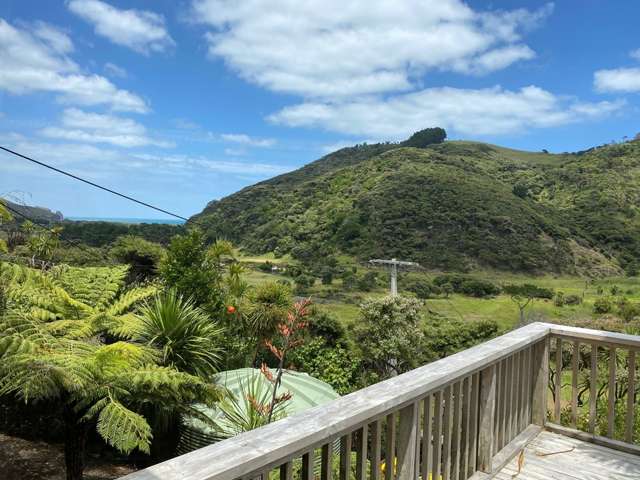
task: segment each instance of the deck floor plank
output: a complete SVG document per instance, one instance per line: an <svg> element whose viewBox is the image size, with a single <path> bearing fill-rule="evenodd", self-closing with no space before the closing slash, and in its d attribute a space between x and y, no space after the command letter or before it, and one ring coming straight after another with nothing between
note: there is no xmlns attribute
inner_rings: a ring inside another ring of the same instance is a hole
<svg viewBox="0 0 640 480"><path fill-rule="evenodd" d="M523 468L518 474L517 467L517 457L507 464L494 478L498 480L623 480L640 479L640 457L550 432L543 431L525 447ZM564 452L545 456L541 456L536 453L550 453L552 452ZM574 448L569 452L565 451Z"/></svg>

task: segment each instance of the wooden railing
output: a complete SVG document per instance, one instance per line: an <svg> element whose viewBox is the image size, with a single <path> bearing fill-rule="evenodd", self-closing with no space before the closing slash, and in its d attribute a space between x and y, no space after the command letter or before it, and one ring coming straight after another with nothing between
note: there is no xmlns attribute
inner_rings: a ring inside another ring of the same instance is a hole
<svg viewBox="0 0 640 480"><path fill-rule="evenodd" d="M603 440L595 432L595 413L590 418L591 431L578 431L581 404L578 399L581 344L601 345L613 350L640 348L640 337L538 323L534 323L467 350L356 392L329 403L129 475L126 480L289 480L293 478L329 480L415 480L464 480L471 477L487 477L505 464L548 423L550 427L597 441ZM564 349L557 349L567 339L573 347L570 427L563 426L562 380L551 393L548 382L563 377L564 368L550 370L550 354L564 366ZM632 436L617 442L609 435L612 445L630 450ZM554 407L555 423L546 422L550 404ZM629 354L629 370L635 372L635 354ZM610 376L616 377L615 361ZM609 411L615 416L615 401Z"/></svg>
<svg viewBox="0 0 640 480"><path fill-rule="evenodd" d="M550 401L553 407L546 425L550 430L633 453L640 453L640 428L636 421L637 370L636 365L636 353L640 348L640 337L635 336L566 327L551 326L549 339L552 389Z"/></svg>

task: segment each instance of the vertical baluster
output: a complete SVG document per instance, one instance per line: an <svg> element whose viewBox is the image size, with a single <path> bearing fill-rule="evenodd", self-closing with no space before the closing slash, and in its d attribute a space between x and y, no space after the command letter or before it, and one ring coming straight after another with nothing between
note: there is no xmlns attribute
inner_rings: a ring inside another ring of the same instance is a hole
<svg viewBox="0 0 640 480"><path fill-rule="evenodd" d="M419 409L419 404L415 402L401 409L399 415L399 423L397 443L397 454L398 458L397 465L397 476L398 480L413 480L416 475L415 469L416 465L416 454L417 448L416 444L417 440L417 417Z"/></svg>
<svg viewBox="0 0 640 480"><path fill-rule="evenodd" d="M607 424L607 435L610 439L614 437L615 406L616 369L616 350L615 346L610 348L609 371L608 405Z"/></svg>
<svg viewBox="0 0 640 480"><path fill-rule="evenodd" d="M382 424L380 420L375 420L371 426L371 480L380 480L381 452Z"/></svg>
<svg viewBox="0 0 640 480"><path fill-rule="evenodd" d="M285 463L280 466L280 480L292 480L293 478L293 465L291 461Z"/></svg>
<svg viewBox="0 0 640 480"><path fill-rule="evenodd" d="M556 370L554 404L554 419L557 424L561 424L560 412L561 414L561 400L562 378L562 340L558 337L556 340Z"/></svg>
<svg viewBox="0 0 640 480"><path fill-rule="evenodd" d="M574 341L573 344L572 367L572 386L571 409L571 427L576 429L577 423L577 414L578 416L577 408L578 386L578 374L580 347L579 341Z"/></svg>
<svg viewBox="0 0 640 480"><path fill-rule="evenodd" d="M501 406L503 402L501 393L504 388L502 381L501 372L504 366L504 361L496 363L496 412L499 412L501 410ZM500 417L497 413L494 417L494 452L499 451L502 447L500 444L500 437L499 433L500 429Z"/></svg>
<svg viewBox="0 0 640 480"><path fill-rule="evenodd" d="M265 469L264 471L260 473L257 477L254 477L255 480L269 480L270 474L271 469Z"/></svg>
<svg viewBox="0 0 640 480"><path fill-rule="evenodd" d="M467 477L471 476L476 471L478 454L477 456L478 429L479 405L480 373L473 374L471 389L472 389L470 415L470 439L471 439L468 464Z"/></svg>
<svg viewBox="0 0 640 480"><path fill-rule="evenodd" d="M432 477L435 479L439 479L441 475L441 456L442 434L442 391L437 391L434 396L434 425L433 448L433 473Z"/></svg>
<svg viewBox="0 0 640 480"><path fill-rule="evenodd" d="M520 351L511 357L512 366L510 384L511 382L511 400L512 408L510 417L511 427L509 442L518 434L517 427L518 411L518 407L519 376L519 365Z"/></svg>
<svg viewBox="0 0 640 480"><path fill-rule="evenodd" d="M314 449L302 455L302 480L314 480L314 474L313 470L314 466Z"/></svg>
<svg viewBox="0 0 640 480"><path fill-rule="evenodd" d="M532 391L532 385L533 371L532 364L533 350L534 346L527 348L526 352L525 361L526 359L524 372L525 380L525 402L524 417L523 428L528 427L531 422L531 413Z"/></svg>
<svg viewBox="0 0 640 480"><path fill-rule="evenodd" d="M532 423L540 426L544 426L547 414L549 371L549 357L550 341L548 337L536 345L533 367L534 376L533 383Z"/></svg>
<svg viewBox="0 0 640 480"><path fill-rule="evenodd" d="M452 409L452 388L450 384L445 388L444 399L443 428L443 455L442 464L443 462L442 472L443 480L449 480L450 476L451 462L451 437L452 429L451 425Z"/></svg>
<svg viewBox="0 0 640 480"><path fill-rule="evenodd" d="M635 372L636 368L635 363L635 350L630 350L628 354L628 374L629 376L628 381L627 404L626 418L625 441L628 443L633 443L634 420L635 420L634 414L635 406Z"/></svg>
<svg viewBox="0 0 640 480"><path fill-rule="evenodd" d="M365 480L367 473L367 462L368 430L368 425L366 424L357 431L356 456L356 480Z"/></svg>
<svg viewBox="0 0 640 480"><path fill-rule="evenodd" d="M482 370L480 377L480 383L479 424L478 457L478 467L482 472L491 473L491 467L493 455L493 428L495 411L496 389L496 368L494 364Z"/></svg>
<svg viewBox="0 0 640 480"><path fill-rule="evenodd" d="M472 377L465 377L463 384L462 400L463 404L461 426L461 440L462 450L461 454L460 477L462 479L466 479L468 470L470 435L470 419L471 397L471 385ZM428 477L422 477L426 479Z"/></svg>
<svg viewBox="0 0 640 480"><path fill-rule="evenodd" d="M421 467L421 474L423 479L428 479L432 469L433 460L432 441L432 395L428 395L423 402L423 421L422 444L422 452L421 456L422 460Z"/></svg>
<svg viewBox="0 0 640 480"><path fill-rule="evenodd" d="M513 385L512 379L513 361L513 356L506 358L505 396L505 417L504 421L505 425L504 430L504 443L505 445L509 443L511 436L511 422L510 420L513 408L512 395L511 396Z"/></svg>
<svg viewBox="0 0 640 480"><path fill-rule="evenodd" d="M518 433L522 432L528 424L527 413L527 408L529 396L528 391L528 382L531 376L530 371L527 369L530 350L531 349L527 348L522 351L521 360L521 368L519 373L521 385L521 394L520 409L519 426Z"/></svg>
<svg viewBox="0 0 640 480"><path fill-rule="evenodd" d="M595 432L597 410L598 372L597 374L598 366L598 346L594 343L591 347L591 354L590 383L589 406L589 432L594 434Z"/></svg>
<svg viewBox="0 0 640 480"><path fill-rule="evenodd" d="M329 443L322 446L321 457L321 473L320 480L332 480L332 471L333 447L331 443ZM375 479L372 478L372 480L378 480L377 478Z"/></svg>
<svg viewBox="0 0 640 480"><path fill-rule="evenodd" d="M514 439L523 429L525 404L525 376L526 378L525 369L525 362L526 350L522 350L518 355L517 364L517 379L518 377L517 386L517 403L516 426L516 431L514 435Z"/></svg>
<svg viewBox="0 0 640 480"><path fill-rule="evenodd" d="M498 432L500 449L504 447L507 442L506 438L507 432L507 409L509 386L508 377L508 359L503 360L500 376L501 389L499 393L500 397L500 408L495 412L498 419L499 428Z"/></svg>
<svg viewBox="0 0 640 480"><path fill-rule="evenodd" d="M386 416L386 434L385 457L385 480L391 480L395 478L394 467L395 463L396 425L396 418L395 413L392 413Z"/></svg>
<svg viewBox="0 0 640 480"><path fill-rule="evenodd" d="M453 387L453 414L452 437L452 463L451 478L454 480L459 480L460 456L460 445L461 413L462 404L461 393L462 381L457 381Z"/></svg>
<svg viewBox="0 0 640 480"><path fill-rule="evenodd" d="M340 464L340 480L350 480L351 464L352 435L350 433L341 437ZM393 467L390 468L393 470Z"/></svg>

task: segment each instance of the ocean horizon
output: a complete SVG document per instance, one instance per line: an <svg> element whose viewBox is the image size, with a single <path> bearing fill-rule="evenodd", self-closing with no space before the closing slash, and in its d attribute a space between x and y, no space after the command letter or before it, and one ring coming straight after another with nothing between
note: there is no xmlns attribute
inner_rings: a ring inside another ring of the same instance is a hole
<svg viewBox="0 0 640 480"><path fill-rule="evenodd" d="M71 216L69 217L65 217L65 220L78 221L107 222L133 224L140 224L144 223L149 224L162 224L181 225L185 223L183 220L177 219L140 218L128 217L79 217Z"/></svg>

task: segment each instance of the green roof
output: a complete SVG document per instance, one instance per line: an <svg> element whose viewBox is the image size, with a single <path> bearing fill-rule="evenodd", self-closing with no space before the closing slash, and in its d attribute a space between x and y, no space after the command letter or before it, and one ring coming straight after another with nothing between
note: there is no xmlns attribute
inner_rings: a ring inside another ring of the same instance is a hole
<svg viewBox="0 0 640 480"><path fill-rule="evenodd" d="M328 384L305 373L288 370L284 370L281 385L278 390L279 395L288 392L292 393L292 398L285 405L285 411L287 416L327 403L339 397L338 393ZM211 426L194 417L187 416L182 419L180 443L178 447L178 453L184 453L213 443L220 438ZM264 384L264 389L270 389L271 385L258 369L248 368L244 368L219 373L214 378L215 383L225 388L237 398L242 394L242 386L246 387L251 381L258 381ZM215 407L211 408L203 404L198 404L194 406L209 417L221 424L225 423L222 413ZM272 368L271 373L275 376L276 372Z"/></svg>

